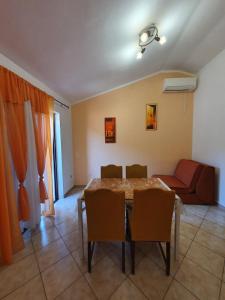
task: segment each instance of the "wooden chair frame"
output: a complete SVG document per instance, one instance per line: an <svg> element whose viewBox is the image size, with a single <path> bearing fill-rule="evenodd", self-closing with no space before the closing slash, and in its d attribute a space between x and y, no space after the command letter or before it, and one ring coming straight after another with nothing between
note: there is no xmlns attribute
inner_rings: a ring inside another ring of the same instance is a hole
<svg viewBox="0 0 225 300"><path fill-rule="evenodd" d="M91 264L94 251L95 247L95 242L88 241L88 272L91 273L92 269ZM122 246L121 257L121 269L124 274L125 272L125 241L121 242Z"/></svg>

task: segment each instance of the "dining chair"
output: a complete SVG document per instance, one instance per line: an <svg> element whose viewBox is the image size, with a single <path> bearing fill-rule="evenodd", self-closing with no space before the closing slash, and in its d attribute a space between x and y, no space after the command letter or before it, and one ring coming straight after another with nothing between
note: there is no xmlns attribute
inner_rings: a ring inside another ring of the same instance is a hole
<svg viewBox="0 0 225 300"><path fill-rule="evenodd" d="M161 189L155 188L150 189L140 190L134 190L134 198L132 210L128 214L127 222L128 226L128 234L130 242L131 256L131 271L133 275L135 272L135 242L144 241L158 242L159 244L160 250L166 265L166 274L169 275L170 273L170 249L171 231L172 217L174 208L175 198L175 191L166 191ZM166 243L166 255L164 252L161 243L162 242Z"/></svg>
<svg viewBox="0 0 225 300"><path fill-rule="evenodd" d="M93 254L95 242L99 241L118 241L122 242L122 272L125 272L125 241L126 237L125 232L125 192L121 191L113 191L109 189L100 189L96 190L85 190L85 199L87 219L88 243L88 272L91 272L91 262Z"/></svg>
<svg viewBox="0 0 225 300"><path fill-rule="evenodd" d="M110 164L110 165L105 166L101 166L101 178L122 178L122 166L118 166Z"/></svg>
<svg viewBox="0 0 225 300"><path fill-rule="evenodd" d="M147 166L143 166L136 164L130 166L126 166L126 178L147 178Z"/></svg>

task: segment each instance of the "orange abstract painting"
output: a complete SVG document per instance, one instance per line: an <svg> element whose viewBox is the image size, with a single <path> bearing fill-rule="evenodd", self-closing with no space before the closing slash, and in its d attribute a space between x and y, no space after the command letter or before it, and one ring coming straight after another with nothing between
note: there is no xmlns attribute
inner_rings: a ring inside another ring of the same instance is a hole
<svg viewBox="0 0 225 300"><path fill-rule="evenodd" d="M156 130L157 128L157 104L147 104L146 107L146 129L149 130Z"/></svg>
<svg viewBox="0 0 225 300"><path fill-rule="evenodd" d="M110 118L105 118L105 143L115 143L116 141L116 118L112 117Z"/></svg>

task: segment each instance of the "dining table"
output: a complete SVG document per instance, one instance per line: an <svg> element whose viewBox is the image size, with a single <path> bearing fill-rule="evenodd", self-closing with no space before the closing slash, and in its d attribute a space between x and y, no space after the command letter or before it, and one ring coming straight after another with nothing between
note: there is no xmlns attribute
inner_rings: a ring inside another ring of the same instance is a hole
<svg viewBox="0 0 225 300"><path fill-rule="evenodd" d="M160 178L152 177L150 178L128 178L130 179L124 178L97 178L91 179L84 189L80 195L78 199L78 219L80 240L81 244L83 257L84 257L84 243L83 214L85 211L85 190L108 189L115 191L125 191L125 200L127 205L132 205L133 199L133 191L136 189L140 190L151 188L159 188L165 190L171 190ZM178 259L179 247L180 225L180 216L182 209L182 202L181 198L177 195L175 195L174 216L175 214L174 239L174 259Z"/></svg>

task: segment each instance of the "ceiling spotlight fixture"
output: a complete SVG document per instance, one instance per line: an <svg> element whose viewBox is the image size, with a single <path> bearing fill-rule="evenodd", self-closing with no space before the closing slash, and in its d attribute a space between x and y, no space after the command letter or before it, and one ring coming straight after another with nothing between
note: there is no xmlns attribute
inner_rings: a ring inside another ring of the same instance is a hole
<svg viewBox="0 0 225 300"><path fill-rule="evenodd" d="M140 49L137 53L137 54L136 58L139 59L141 59L143 55L144 51L145 53L145 48L140 48Z"/></svg>
<svg viewBox="0 0 225 300"><path fill-rule="evenodd" d="M164 35L161 39L158 35L158 29L155 24L151 24L151 25L145 28L140 32L139 37L139 45L141 50L138 51L137 55L137 59L141 59L146 48L146 46L153 42L155 40L161 44L162 45L166 42L166 38Z"/></svg>

